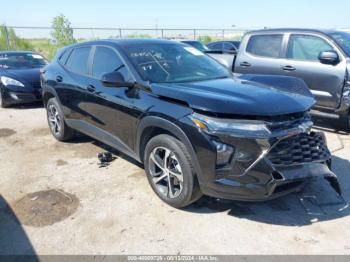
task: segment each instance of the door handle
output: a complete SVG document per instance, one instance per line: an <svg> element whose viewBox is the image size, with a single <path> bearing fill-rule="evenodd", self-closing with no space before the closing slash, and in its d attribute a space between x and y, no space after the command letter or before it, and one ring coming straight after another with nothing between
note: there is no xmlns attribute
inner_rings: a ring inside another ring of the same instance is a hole
<svg viewBox="0 0 350 262"><path fill-rule="evenodd" d="M56 79L57 82L62 82L63 80L62 76L57 76Z"/></svg>
<svg viewBox="0 0 350 262"><path fill-rule="evenodd" d="M283 67L282 66L282 70L287 71L294 71L297 69L295 67L288 65Z"/></svg>
<svg viewBox="0 0 350 262"><path fill-rule="evenodd" d="M252 65L248 62L243 62L239 64L243 67L249 67Z"/></svg>
<svg viewBox="0 0 350 262"><path fill-rule="evenodd" d="M89 85L86 87L87 91L88 91L92 93L93 93L97 90L96 89L93 85Z"/></svg>

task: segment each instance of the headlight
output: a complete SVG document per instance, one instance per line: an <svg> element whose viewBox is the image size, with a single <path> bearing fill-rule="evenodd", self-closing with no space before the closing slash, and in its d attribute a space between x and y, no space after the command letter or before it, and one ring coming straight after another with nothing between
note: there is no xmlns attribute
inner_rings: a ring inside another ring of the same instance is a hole
<svg viewBox="0 0 350 262"><path fill-rule="evenodd" d="M271 131L268 128L265 122L256 120L241 120L227 119L223 119L201 115L196 113L192 113L190 117L193 123L199 128L204 131L209 133L222 132L236 134L234 135L245 137L256 137L267 136L271 135Z"/></svg>
<svg viewBox="0 0 350 262"><path fill-rule="evenodd" d="M24 87L24 84L19 81L16 80L8 77L2 76L0 79L3 85L6 86L17 86Z"/></svg>

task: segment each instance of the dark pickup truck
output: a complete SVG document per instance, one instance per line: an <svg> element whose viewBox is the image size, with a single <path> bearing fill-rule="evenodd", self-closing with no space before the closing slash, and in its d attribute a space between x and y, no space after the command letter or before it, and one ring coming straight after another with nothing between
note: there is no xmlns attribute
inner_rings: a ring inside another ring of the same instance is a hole
<svg viewBox="0 0 350 262"><path fill-rule="evenodd" d="M296 29L271 29L267 30L259 30L246 33L243 38L237 54L217 53L208 54L232 69L234 73L243 74L240 78L253 78L248 74L277 75L281 75L297 77L303 79L306 83L315 97L317 102L312 111L312 115L345 121L350 126L349 110L350 106L350 34L342 31L328 30Z"/></svg>

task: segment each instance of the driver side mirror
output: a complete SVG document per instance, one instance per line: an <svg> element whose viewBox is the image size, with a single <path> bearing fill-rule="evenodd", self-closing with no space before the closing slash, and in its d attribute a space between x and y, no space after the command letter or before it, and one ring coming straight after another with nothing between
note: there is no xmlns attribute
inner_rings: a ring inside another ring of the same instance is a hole
<svg viewBox="0 0 350 262"><path fill-rule="evenodd" d="M324 51L319 54L319 61L323 64L333 65L337 65L340 61L340 59L338 53L335 51L331 50L329 51Z"/></svg>
<svg viewBox="0 0 350 262"><path fill-rule="evenodd" d="M104 86L109 87L125 87L130 88L134 87L135 84L134 83L126 82L123 76L120 72L112 72L110 73L104 74L101 79L101 83L102 82Z"/></svg>

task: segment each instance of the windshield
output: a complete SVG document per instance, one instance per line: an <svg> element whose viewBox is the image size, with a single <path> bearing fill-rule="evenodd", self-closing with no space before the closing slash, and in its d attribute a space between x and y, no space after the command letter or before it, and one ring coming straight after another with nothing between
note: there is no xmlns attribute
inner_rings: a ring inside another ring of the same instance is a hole
<svg viewBox="0 0 350 262"><path fill-rule="evenodd" d="M181 44L165 43L167 44L142 44L128 45L124 47L127 55L143 79L143 80L155 83L164 83L187 82L201 81L222 78L227 78L232 74L223 66L203 53L193 47L188 46Z"/></svg>
<svg viewBox="0 0 350 262"><path fill-rule="evenodd" d="M350 34L345 32L336 32L334 33L330 33L330 35L343 50L349 58L350 56Z"/></svg>
<svg viewBox="0 0 350 262"><path fill-rule="evenodd" d="M209 49L209 48L200 42L196 41L183 41L183 43L190 45L203 52L206 51L210 50Z"/></svg>
<svg viewBox="0 0 350 262"><path fill-rule="evenodd" d="M22 69L35 68L39 68L44 66L48 63L46 61L41 55L32 53L0 53L0 68L9 69Z"/></svg>

